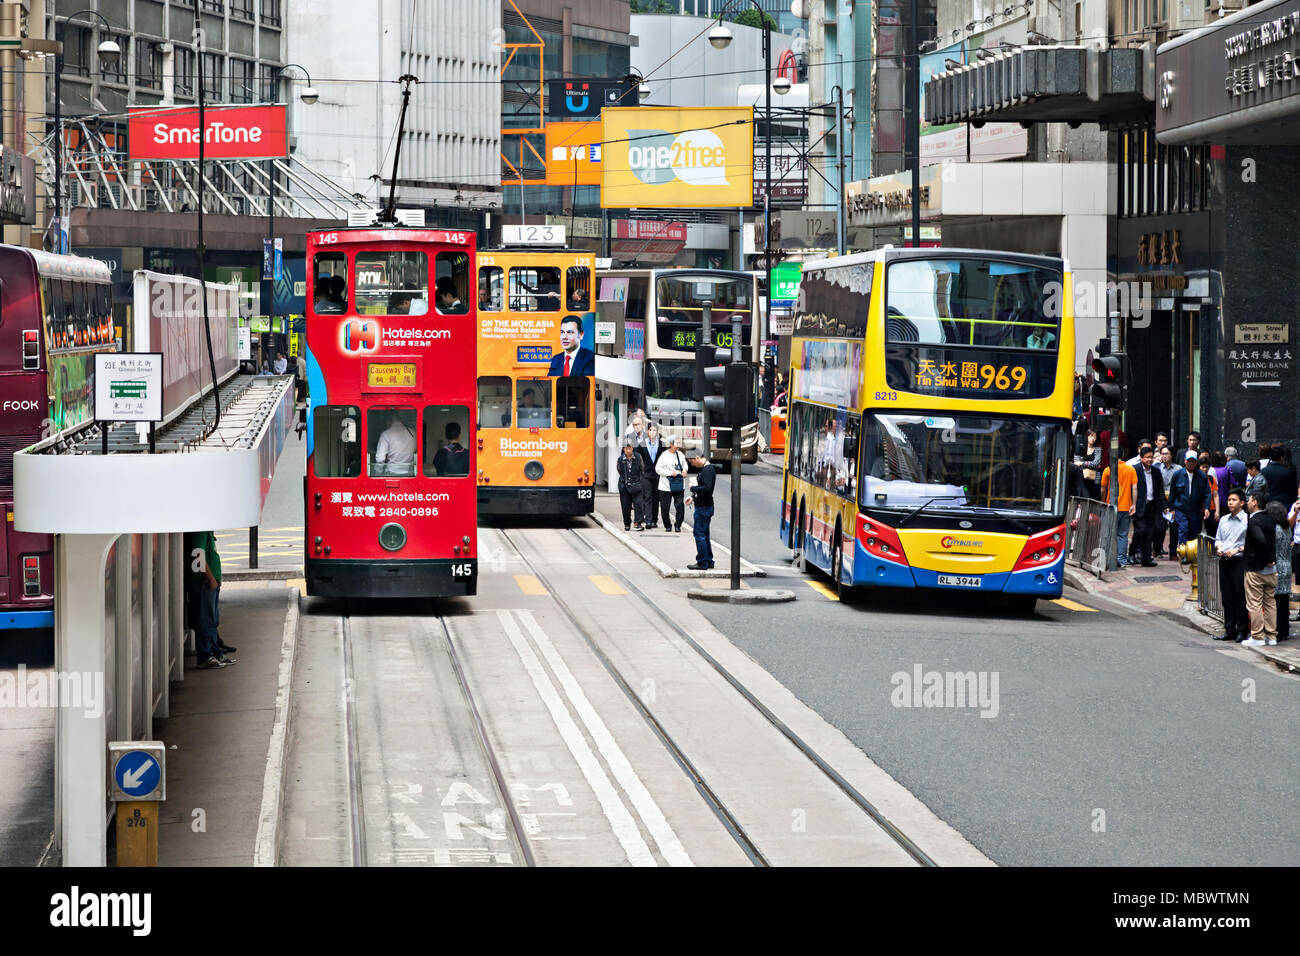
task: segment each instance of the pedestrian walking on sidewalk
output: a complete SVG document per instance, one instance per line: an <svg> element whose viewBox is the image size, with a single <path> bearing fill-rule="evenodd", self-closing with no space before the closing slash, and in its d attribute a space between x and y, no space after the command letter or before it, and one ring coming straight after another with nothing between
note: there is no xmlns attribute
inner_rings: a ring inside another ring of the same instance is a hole
<svg viewBox="0 0 1300 956"><path fill-rule="evenodd" d="M1231 475L1229 491L1233 487L1240 487L1244 488L1247 480L1245 461L1241 459L1236 446L1229 446L1224 449L1226 465Z"/></svg>
<svg viewBox="0 0 1300 956"><path fill-rule="evenodd" d="M646 430L646 442L636 449L642 460L644 477L646 524L647 529L656 529L660 507L660 489L656 474L657 461L667 449L660 437L658 426L650 423ZM668 527L665 521L665 530Z"/></svg>
<svg viewBox="0 0 1300 956"><path fill-rule="evenodd" d="M1143 567L1153 567L1157 564L1152 557L1152 544L1157 519L1166 506L1162 475L1154 465L1154 449L1148 445L1141 449L1139 466L1136 470L1136 490L1134 504L1134 534L1138 556Z"/></svg>
<svg viewBox="0 0 1300 956"><path fill-rule="evenodd" d="M1244 550L1248 519L1245 509L1246 495L1242 488L1233 488L1228 495L1226 513L1216 529L1215 550L1218 557L1220 596L1225 630L1215 640L1243 642L1249 635L1249 621L1245 598L1244 581L1245 571Z"/></svg>
<svg viewBox="0 0 1300 956"><path fill-rule="evenodd" d="M1175 554L1177 545L1194 540L1199 536L1203 522L1209 517L1209 485L1206 476L1200 472L1197 452L1190 449L1184 453L1184 468L1173 476L1169 492L1170 503L1177 527L1177 540L1175 544Z"/></svg>
<svg viewBox="0 0 1300 956"><path fill-rule="evenodd" d="M635 530L640 531L644 530L644 476L642 460L631 441L624 443L623 454L617 461L618 487L625 530L632 530L632 519L635 515Z"/></svg>
<svg viewBox="0 0 1300 956"><path fill-rule="evenodd" d="M1172 515L1168 502L1172 479L1180 469L1173 456L1173 449L1166 445L1158 451L1156 466L1160 471L1166 496L1166 505L1157 520L1155 557L1166 557L1165 543L1168 538L1169 545L1168 556L1177 561L1176 546L1176 524L1165 516Z"/></svg>
<svg viewBox="0 0 1300 956"><path fill-rule="evenodd" d="M1251 636L1243 645L1259 646L1276 644L1276 558L1275 519L1267 512L1268 496L1266 491L1250 493L1246 506L1250 514L1248 521L1244 555L1246 564L1245 587L1247 608L1250 616Z"/></svg>
<svg viewBox="0 0 1300 956"><path fill-rule="evenodd" d="M1266 510L1275 522L1275 546L1276 586L1275 595L1276 607L1277 641L1289 640L1289 601L1291 588L1292 570L1291 551L1292 529L1290 515L1287 507L1277 500L1270 500Z"/></svg>
<svg viewBox="0 0 1300 956"><path fill-rule="evenodd" d="M714 510L714 490L716 483L716 469L702 454L697 453L689 462L698 469L697 483L690 488L691 497L686 500L688 504L694 504L693 530L697 551L696 563L687 566L693 570L706 570L714 567L714 557L711 546L710 533L710 525Z"/></svg>
<svg viewBox="0 0 1300 956"><path fill-rule="evenodd" d="M186 533L185 537L187 572L186 580L194 612L197 666L202 669L212 669L232 665L236 660L227 656L237 649L222 642L219 635L219 596L221 584L221 560L216 547L214 531Z"/></svg>
<svg viewBox="0 0 1300 956"><path fill-rule="evenodd" d="M675 438L669 438L667 448L659 457L654 468L658 477L659 498L661 503L663 526L665 530L672 528L675 532L680 533L684 517L684 506L685 484L688 468L688 462L681 450L679 441ZM676 518L674 523L670 523L670 504L675 506Z"/></svg>
<svg viewBox="0 0 1300 956"><path fill-rule="evenodd" d="M1086 445L1082 453L1074 458L1074 464L1081 469L1082 479L1088 497L1094 500L1100 500L1100 491L1097 479L1101 464L1102 450L1097 443L1097 434L1095 430L1088 428L1086 436Z"/></svg>
<svg viewBox="0 0 1300 956"><path fill-rule="evenodd" d="M1137 480L1137 476L1133 468L1121 460L1118 464L1117 538L1117 563L1120 568L1126 567L1129 562L1128 540L1133 516L1135 512L1134 497ZM1110 466L1103 470L1101 478L1102 493L1106 502L1110 504Z"/></svg>

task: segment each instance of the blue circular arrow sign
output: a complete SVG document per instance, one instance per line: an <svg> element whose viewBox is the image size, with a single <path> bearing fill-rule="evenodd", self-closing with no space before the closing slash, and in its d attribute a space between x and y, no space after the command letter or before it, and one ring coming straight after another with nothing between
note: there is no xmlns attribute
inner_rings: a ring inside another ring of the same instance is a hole
<svg viewBox="0 0 1300 956"><path fill-rule="evenodd" d="M114 777L117 787L123 792L132 797L140 797L150 794L158 788L161 775L161 768L157 760L152 754L142 751L130 751L119 757L114 768Z"/></svg>

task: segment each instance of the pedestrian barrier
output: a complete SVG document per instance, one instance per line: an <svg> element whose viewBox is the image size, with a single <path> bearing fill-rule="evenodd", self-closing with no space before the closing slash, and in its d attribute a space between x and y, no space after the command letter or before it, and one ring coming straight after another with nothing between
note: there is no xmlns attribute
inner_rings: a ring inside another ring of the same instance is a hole
<svg viewBox="0 0 1300 956"><path fill-rule="evenodd" d="M1117 521L1115 508L1095 499L1071 497L1068 503L1066 514L1067 534L1066 561L1099 576L1106 570L1117 570L1116 545Z"/></svg>
<svg viewBox="0 0 1300 956"><path fill-rule="evenodd" d="M1199 584L1197 600L1200 612L1223 621L1223 610L1221 600L1218 556L1215 552L1215 538L1203 533L1199 537L1197 552L1197 573Z"/></svg>

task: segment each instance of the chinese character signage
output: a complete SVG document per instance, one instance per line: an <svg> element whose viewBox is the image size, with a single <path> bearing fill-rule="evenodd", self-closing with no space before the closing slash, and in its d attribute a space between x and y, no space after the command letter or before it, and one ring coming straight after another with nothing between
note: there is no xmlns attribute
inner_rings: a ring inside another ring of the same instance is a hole
<svg viewBox="0 0 1300 956"><path fill-rule="evenodd" d="M133 421L140 422L159 422L163 416L163 356L162 352L140 353L102 353L95 353L95 420L109 422Z"/></svg>

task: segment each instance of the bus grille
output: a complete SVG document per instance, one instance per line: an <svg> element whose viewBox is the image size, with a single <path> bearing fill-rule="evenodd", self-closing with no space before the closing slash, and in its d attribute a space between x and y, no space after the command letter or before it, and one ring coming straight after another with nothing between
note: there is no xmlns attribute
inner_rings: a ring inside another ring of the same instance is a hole
<svg viewBox="0 0 1300 956"><path fill-rule="evenodd" d="M28 437L12 436L0 436L0 488L7 492L12 491L13 477L13 456L16 451L26 447L32 443L34 439Z"/></svg>

